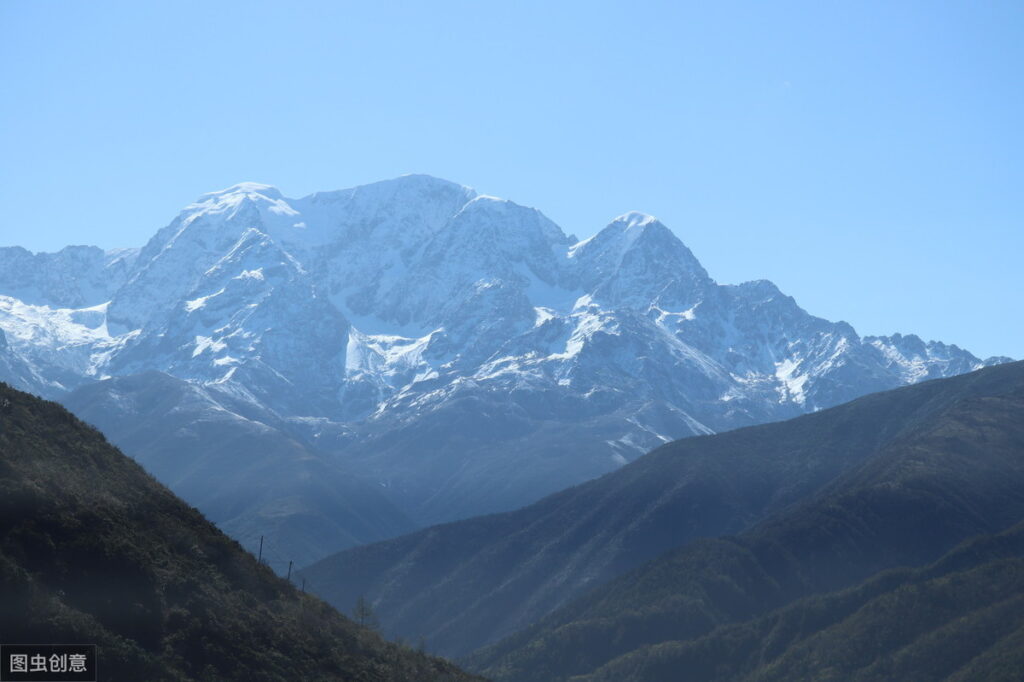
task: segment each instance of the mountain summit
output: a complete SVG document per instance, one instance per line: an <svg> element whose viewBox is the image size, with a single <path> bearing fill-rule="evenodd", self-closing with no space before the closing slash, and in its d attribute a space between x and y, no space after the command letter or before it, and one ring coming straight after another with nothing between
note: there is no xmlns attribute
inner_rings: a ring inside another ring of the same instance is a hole
<svg viewBox="0 0 1024 682"><path fill-rule="evenodd" d="M0 373L15 385L68 403L120 443L131 423L159 424L178 407L171 400L141 401L117 379L138 375L171 377L203 392L204 404L279 433L329 464L376 486L405 514L420 525L516 507L618 467L667 440L776 420L828 407L870 392L976 369L1005 359L980 360L961 348L911 336L861 337L848 325L811 316L769 282L719 285L673 232L649 215L628 212L584 241L575 241L538 211L430 176L412 175L349 189L290 199L268 185L245 183L199 197L140 249L106 252L90 247L70 247L56 254L32 254L20 248L0 248L0 327L9 343L0 349ZM97 391L110 393L103 414L91 414ZM164 445L183 437L176 431L160 434ZM339 547L314 548L320 556Z"/></svg>

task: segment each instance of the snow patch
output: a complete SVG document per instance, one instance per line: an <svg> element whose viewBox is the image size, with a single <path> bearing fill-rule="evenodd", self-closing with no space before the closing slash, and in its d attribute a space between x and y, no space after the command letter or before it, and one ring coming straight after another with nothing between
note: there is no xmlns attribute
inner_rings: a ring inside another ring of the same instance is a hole
<svg viewBox="0 0 1024 682"><path fill-rule="evenodd" d="M241 271L241 273L233 278L237 280L251 280L264 281L265 278L263 272L263 268L262 267L254 269Z"/></svg>
<svg viewBox="0 0 1024 682"><path fill-rule="evenodd" d="M780 395L783 400L789 400L804 406L806 400L805 385L808 379L807 374L798 374L801 363L791 358L788 358L780 362L775 363L775 377L782 384L779 388Z"/></svg>
<svg viewBox="0 0 1024 682"><path fill-rule="evenodd" d="M535 316L534 328L539 327L555 317L554 313L549 308L539 307L534 307L536 318Z"/></svg>
<svg viewBox="0 0 1024 682"><path fill-rule="evenodd" d="M223 288L212 294L194 299L185 302L185 307L186 311L191 313L204 307L209 300L224 293L225 289Z"/></svg>
<svg viewBox="0 0 1024 682"><path fill-rule="evenodd" d="M195 338L195 347L191 356L194 358L200 355L209 349L216 353L227 347L225 342L218 340L214 340L210 337L197 335Z"/></svg>

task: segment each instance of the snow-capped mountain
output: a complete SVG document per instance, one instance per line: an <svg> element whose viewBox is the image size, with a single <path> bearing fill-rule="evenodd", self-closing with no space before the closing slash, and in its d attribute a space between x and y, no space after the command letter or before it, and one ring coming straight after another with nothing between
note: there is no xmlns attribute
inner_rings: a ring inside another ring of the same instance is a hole
<svg viewBox="0 0 1024 682"><path fill-rule="evenodd" d="M357 188L289 199L270 186L247 183L199 197L139 250L108 252L85 246L37 256L15 247L0 250L0 372L6 381L57 399L92 382L158 371L199 386L245 418L262 422L379 485L403 511L421 524L511 508L617 467L667 440L779 419L844 402L862 394L971 370L1006 359L980 360L961 348L907 336L861 338L849 324L812 317L768 281L720 286L673 233L652 216L629 212L583 242L566 235L540 212L428 176L406 176Z"/></svg>

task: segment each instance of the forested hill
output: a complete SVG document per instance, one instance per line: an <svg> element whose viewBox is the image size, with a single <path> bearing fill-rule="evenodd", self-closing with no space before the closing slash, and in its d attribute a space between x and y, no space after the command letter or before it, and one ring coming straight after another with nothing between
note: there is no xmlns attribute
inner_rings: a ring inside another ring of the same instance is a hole
<svg viewBox="0 0 1024 682"><path fill-rule="evenodd" d="M133 681L233 680L255 682L306 680L457 681L476 679L447 662L382 640L377 634L356 625L329 606L278 577L108 443L102 435L54 403L43 401L0 384L0 641L7 643L95 643L102 679Z"/></svg>
<svg viewBox="0 0 1024 682"><path fill-rule="evenodd" d="M754 619L801 599L858 584L889 568L926 565L971 537L1000 532L1024 520L1024 364L1016 363L934 383L934 388L953 389L934 394L930 411L917 413L894 438L812 496L773 515L738 535L701 540L673 550L560 608L538 624L476 654L472 666L501 681L589 679L645 681L742 679L748 673L759 679L992 679L987 677L959 677L959 664L915 677L887 676L888 656L921 655L930 649L914 638L928 631L951 627L943 636L962 645L959 662L984 654L1003 636L1016 637L1014 620L1000 625L998 614L1019 607L1021 563L995 566L980 560L968 575L947 578L963 582L963 595L932 572L909 578L908 586L874 604L875 616L852 617L844 597L805 604L800 638L784 629L773 633L764 653L749 654L749 634L768 627ZM964 597L976 592L979 606L992 605L995 611L976 614L990 631L982 637L968 627L973 607ZM757 677L762 654L765 661L778 657L778 676ZM846 422L851 432L883 428L886 421ZM879 395L889 401L908 397L925 385ZM983 583L990 579L1008 590L1005 595L987 594ZM828 640L839 647L832 653L805 651ZM697 649L708 656L700 674L691 666ZM747 626L710 635L724 625L746 622ZM881 588L868 586L863 601L866 606ZM878 623L873 635L862 631L868 622ZM822 416L832 419L845 413L839 408ZM907 597L906 590L918 590L919 602ZM907 670L914 666L896 661L896 669ZM1016 656L1024 642L1017 640Z"/></svg>
<svg viewBox="0 0 1024 682"><path fill-rule="evenodd" d="M558 607L661 554L699 539L740 534L766 519L827 490L845 475L856 471L928 425L936 426L951 407L972 400L997 400L1024 388L1024 363L1019 362L867 396L837 407L787 421L672 442L601 478L558 493L518 511L433 527L396 539L345 551L304 570L327 600L342 607L364 593L374 600L385 629L409 638L426 636L435 650L458 657L530 626ZM959 478L961 463L953 463L953 482Z"/></svg>
<svg viewBox="0 0 1024 682"><path fill-rule="evenodd" d="M932 565L919 569L893 569L848 590L807 598L762 617L740 624L722 626L707 636L689 642L670 642L644 648L609 663L590 676L574 678L574 682L697 682L774 682L831 679L865 682L886 682L890 680L938 680L1018 682L1024 669L1024 524L1019 524L1007 532L968 541Z"/></svg>

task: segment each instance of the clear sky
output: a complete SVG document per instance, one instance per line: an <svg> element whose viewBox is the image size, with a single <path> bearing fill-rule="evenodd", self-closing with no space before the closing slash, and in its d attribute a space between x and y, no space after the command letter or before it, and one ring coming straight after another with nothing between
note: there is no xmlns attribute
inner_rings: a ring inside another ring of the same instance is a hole
<svg viewBox="0 0 1024 682"><path fill-rule="evenodd" d="M430 173L541 209L568 232L588 237L617 215L633 209L655 214L674 230L721 283L770 278L813 314L850 321L862 334L903 331L958 344L980 355L1024 355L1024 3L1020 2L566 2L184 2L0 0L0 244L52 251L70 243L138 247L199 194L248 180L273 184L292 197L411 173Z"/></svg>

